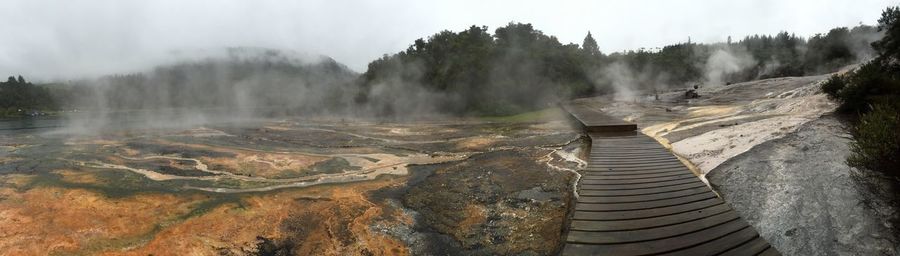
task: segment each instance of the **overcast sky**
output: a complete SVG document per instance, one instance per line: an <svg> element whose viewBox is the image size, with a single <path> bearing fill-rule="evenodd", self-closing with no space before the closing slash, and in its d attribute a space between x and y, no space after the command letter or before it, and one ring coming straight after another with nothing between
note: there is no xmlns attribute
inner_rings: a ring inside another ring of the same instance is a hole
<svg viewBox="0 0 900 256"><path fill-rule="evenodd" d="M200 52L234 46L262 47L284 49L312 55L328 55L357 71L364 71L368 62L384 54L403 50L414 40L447 29L458 31L472 25L487 25L492 30L511 21L530 23L547 34L556 36L564 43L580 43L589 29L605 53L686 41L689 37L696 42L724 41L729 34L737 39L749 34L772 34L785 30L807 37L838 26L853 26L860 23L874 24L886 6L897 5L897 1L861 0L751 0L729 1L720 0L570 1L500 1L482 0L430 1L424 0L402 1L227 1L221 0L199 1L129 1L13 0L0 2L0 75L20 74L40 80L81 77L140 70L173 59L173 52Z"/></svg>

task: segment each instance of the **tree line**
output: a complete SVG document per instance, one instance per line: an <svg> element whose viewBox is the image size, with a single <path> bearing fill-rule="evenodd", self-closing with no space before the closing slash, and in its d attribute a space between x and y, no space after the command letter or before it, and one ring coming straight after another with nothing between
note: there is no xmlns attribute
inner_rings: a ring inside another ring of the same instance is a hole
<svg viewBox="0 0 900 256"><path fill-rule="evenodd" d="M557 38L534 28L531 24L510 23L494 30L493 34L484 26L472 26L460 32L442 31L427 38L415 40L406 50L390 55L386 55L370 63L362 78L362 86L370 88L387 83L404 83L427 89L444 97L435 101L440 111L461 115L502 115L543 108L559 100L615 92L620 74L611 74L610 69L614 67L627 70L629 89L646 91L671 89L706 83L731 83L763 78L817 74L832 72L844 66L870 58L873 51L870 44L882 35L874 26L861 25L851 28L836 28L824 34L818 34L808 39L784 32L774 35L752 35L735 42L731 41L707 44L688 42L669 45L656 49L644 49L608 54L601 53L595 38L589 31L581 45L560 43ZM722 51L735 61L743 62L738 70L726 70L715 78L726 81L709 81L712 68L705 64ZM370 90L362 90L357 97L359 103L377 103L380 99L366 95ZM387 107L384 112L389 114L400 110Z"/></svg>
<svg viewBox="0 0 900 256"><path fill-rule="evenodd" d="M369 89L377 84L412 84L443 96L435 102L438 111L457 114L493 115L514 113L530 110L553 99L547 96L556 95L583 96L593 94L595 86L583 68L590 61L589 54L576 44L561 44L556 37L547 35L528 24L515 23L496 29L492 35L485 26L472 26L461 32L443 31L426 39L418 39L406 50L393 55L386 55L370 63L367 70L362 76L362 86ZM363 89L358 97L358 102L364 104L379 100L366 95L371 91ZM387 114L404 110L384 109Z"/></svg>
<svg viewBox="0 0 900 256"><path fill-rule="evenodd" d="M331 58L305 61L298 60L281 51L255 48L229 48L225 55L159 66L145 72L104 76L96 79L77 80L49 87L51 93L63 109L112 110L218 111L236 112L245 110L250 114L265 114L278 115L293 114L314 109L332 108L350 101L341 99L352 93L344 92L359 75Z"/></svg>
<svg viewBox="0 0 900 256"><path fill-rule="evenodd" d="M57 109L55 101L51 96L47 88L35 85L27 81L20 74L18 77L10 76L6 82L0 82L0 118L5 117L18 117L32 115L40 115L45 111L49 111Z"/></svg>
<svg viewBox="0 0 900 256"><path fill-rule="evenodd" d="M786 32L775 35L751 35L740 40L706 44L691 42L678 43L655 49L643 49L607 54L602 52L594 35L588 32L581 44L563 43L526 23L511 23L491 31L485 26L472 26L460 32L444 31L414 41L406 50L373 60L361 76L330 59L321 63L298 63L273 50L256 51L252 49L231 48L227 57L161 66L149 72L109 76L96 79L75 81L43 87L10 80L0 94L4 113L20 112L19 108L41 110L98 108L121 109L198 108L278 108L298 112L324 109L329 112L359 112L365 115L393 116L416 111L454 115L507 115L549 107L560 100L618 92L624 88L640 92L685 88L696 84L731 83L763 78L827 73L874 56L870 43L882 37L877 28L864 25L851 28L838 28L806 39Z"/></svg>

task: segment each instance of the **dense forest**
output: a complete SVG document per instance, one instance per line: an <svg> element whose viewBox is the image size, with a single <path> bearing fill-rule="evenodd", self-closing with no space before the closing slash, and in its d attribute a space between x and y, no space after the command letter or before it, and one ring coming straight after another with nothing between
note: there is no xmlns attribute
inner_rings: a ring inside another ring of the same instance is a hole
<svg viewBox="0 0 900 256"><path fill-rule="evenodd" d="M719 84L764 78L829 73L847 65L871 58L874 54L870 44L882 36L875 27L863 25L852 28L836 28L824 34L819 34L807 39L785 32L773 36L765 35L748 36L738 41L707 44L688 42L665 46L658 49L643 49L605 55L600 51L596 39L589 32L581 45L560 43L556 37L545 34L530 24L511 23L490 33L487 27L472 26L460 32L443 31L424 39L418 39L404 51L372 61L363 75L363 86L369 88L391 87L424 88L429 93L443 96L431 100L439 111L462 115L504 115L541 108L563 99L615 92L625 90L646 92L684 87L697 84ZM361 91L358 101L379 104L379 95L366 95L371 89ZM382 111L388 114L398 111L388 104L382 104Z"/></svg>
<svg viewBox="0 0 900 256"><path fill-rule="evenodd" d="M349 88L358 75L343 65L327 57L306 61L281 51L253 48L229 48L226 55L159 66L148 72L106 76L98 79L74 81L51 87L51 92L64 109L152 110L176 110L193 111L216 110L244 114L284 115L307 111L336 108L351 101L353 93L344 91Z"/></svg>
<svg viewBox="0 0 900 256"><path fill-rule="evenodd" d="M438 111L459 114L472 114L491 115L515 113L533 109L554 101L559 94L581 96L593 94L595 85L589 74L592 59L587 57L600 52L595 49L594 53L585 51L576 44L563 45L555 37L546 35L527 24L512 24L497 29L492 36L486 27L473 26L461 32L444 31L432 36L427 40L419 39L405 51L373 61L363 75L364 87L372 88L379 86L397 87L412 84L429 92L437 93L442 96L432 99ZM370 95L360 95L362 103L381 100ZM384 105L383 111L389 114L395 111L392 105ZM373 90L361 90L364 94Z"/></svg>
<svg viewBox="0 0 900 256"><path fill-rule="evenodd" d="M54 98L50 94L46 87L38 86L26 81L21 75L17 77L10 76L6 82L0 82L0 118L5 117L17 117L42 115L45 111L56 110L57 108Z"/></svg>
<svg viewBox="0 0 900 256"><path fill-rule="evenodd" d="M739 40L707 44L687 42L656 48L606 54L600 51L599 43L589 31L581 44L565 44L528 24L510 23L491 32L487 27L472 26L459 32L445 31L414 41L406 50L374 60L361 76L328 57L305 61L282 51L253 48L230 48L225 55L158 66L150 71L59 83L42 87L11 80L2 92L4 115L18 115L29 110L80 109L88 110L213 109L270 115L308 113L322 113L363 116L453 115L484 116L507 115L545 108L565 99L611 93L636 95L661 90L680 89L695 85L724 84L762 78L828 73L850 64L873 58L876 53L870 44L883 36L876 27L862 25L851 28L837 28L807 39L785 32L774 35L752 35Z"/></svg>

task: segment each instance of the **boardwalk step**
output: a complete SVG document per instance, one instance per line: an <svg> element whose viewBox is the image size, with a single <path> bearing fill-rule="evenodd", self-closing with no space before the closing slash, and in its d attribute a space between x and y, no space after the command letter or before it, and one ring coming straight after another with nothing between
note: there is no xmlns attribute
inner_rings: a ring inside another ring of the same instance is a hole
<svg viewBox="0 0 900 256"><path fill-rule="evenodd" d="M667 226L696 220L724 213L730 211L730 207L726 205L721 204L710 207L676 214L657 217L642 219L623 220L613 221L581 220L574 219L571 224L572 230L593 231L621 231L645 229L656 227Z"/></svg>
<svg viewBox="0 0 900 256"><path fill-rule="evenodd" d="M639 184L624 184L620 185L598 184L580 184L580 189L603 190L627 190L638 189L655 188L686 184L695 183L704 184L696 178L686 178L688 179L675 180L662 182Z"/></svg>
<svg viewBox="0 0 900 256"><path fill-rule="evenodd" d="M696 176L690 173L685 173L678 175L674 176L660 177L644 178L636 179L616 179L612 180L606 179L582 179L581 184L601 185L608 185L631 184L641 184L662 182L685 179L696 179Z"/></svg>
<svg viewBox="0 0 900 256"><path fill-rule="evenodd" d="M649 178L667 177L681 175L686 172L683 170L676 170L672 171L659 173L639 174L610 175L597 174L591 173L587 173L582 176L582 179L612 180L642 179Z"/></svg>
<svg viewBox="0 0 900 256"><path fill-rule="evenodd" d="M583 189L579 191L579 195L586 196L598 196L617 197L639 195L646 195L659 194L694 188L699 188L706 187L705 183L699 182L701 183L690 183L672 186L653 188L642 189L620 190L595 190Z"/></svg>
<svg viewBox="0 0 900 256"><path fill-rule="evenodd" d="M576 211L573 215L573 219L592 220L627 220L656 217L692 211L701 209L724 203L719 198L712 198L679 205L641 210L625 211L603 212L581 211Z"/></svg>
<svg viewBox="0 0 900 256"><path fill-rule="evenodd" d="M586 211L618 211L635 210L650 209L683 204L687 203L717 197L714 193L708 191L704 193L675 198L654 201L642 202L620 203L592 203L582 202L580 198L575 210Z"/></svg>
<svg viewBox="0 0 900 256"><path fill-rule="evenodd" d="M709 189L703 185L699 187L669 192L667 193L661 193L645 195L615 196L597 196L589 194L583 194L579 197L578 202L591 203L618 203L641 202L653 201L667 199L675 198L704 193L709 193Z"/></svg>
<svg viewBox="0 0 900 256"><path fill-rule="evenodd" d="M573 226L566 241L578 243L613 244L629 243L645 241L650 241L688 234L726 224L730 225L735 231L748 225L741 221L739 216L731 211L700 219L677 224L654 228L622 231L597 232L591 231L583 231ZM702 234L703 232L697 232Z"/></svg>

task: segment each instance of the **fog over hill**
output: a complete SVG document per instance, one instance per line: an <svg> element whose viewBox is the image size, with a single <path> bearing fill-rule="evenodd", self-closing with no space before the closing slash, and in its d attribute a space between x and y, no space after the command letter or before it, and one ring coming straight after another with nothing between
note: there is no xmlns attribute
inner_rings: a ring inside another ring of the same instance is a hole
<svg viewBox="0 0 900 256"><path fill-rule="evenodd" d="M79 112L67 116L73 123L87 130L106 125L124 116L137 125L179 125L275 116L325 114L347 114L355 92L354 81L358 75L344 65L326 56L311 57L277 50L257 48L229 48L219 54L179 60L170 64L160 65L139 73L119 74L47 85L62 110Z"/></svg>
<svg viewBox="0 0 900 256"><path fill-rule="evenodd" d="M170 57L172 51L194 51L236 46L256 46L328 55L357 71L364 72L368 63L383 54L403 50L414 40L444 29L459 31L471 25L485 25L495 29L512 21L533 23L547 33L557 36L562 43L580 43L587 30L592 31L600 43L599 48L605 52L625 51L643 47L652 48L690 39L696 42L708 43L755 34L774 34L786 29L806 38L834 27L855 26L861 22L871 24L882 8L896 2L883 0L806 0L784 1L737 0L733 1L702 0L689 2L657 0L635 2L574 0L561 3L533 0L511 2L470 0L456 1L291 1L262 0L258 1L217 0L178 1L86 0L61 2L50 0L10 0L0 10L0 24L4 24L4 40L0 41L0 73L21 74L34 81L131 72L150 65L160 64Z"/></svg>
<svg viewBox="0 0 900 256"><path fill-rule="evenodd" d="M873 26L861 25L851 28L836 28L808 39L785 32L774 35L752 35L739 40L708 44L687 42L669 45L660 49L607 53L600 51L598 43L589 31L581 44L564 44L530 24L510 23L491 32L488 27L471 26L463 32L441 31L429 37L416 40L404 51L373 60L364 74L357 73L329 57L307 55L276 49L241 47L212 51L185 52L167 63L141 72L109 75L96 78L63 82L50 86L61 110L84 110L96 113L140 110L181 115L185 114L205 116L215 113L227 113L228 117L321 116L412 118L443 116L492 116L516 114L550 107L562 100L604 94L614 94L621 98L630 98L661 91L685 89L694 85L713 86L762 78L819 74L871 58L873 49L868 45L882 36Z"/></svg>
<svg viewBox="0 0 900 256"><path fill-rule="evenodd" d="M896 1L874 0L511 1L247 0L4 0L0 7L0 182L0 255L478 255L669 254L900 255L900 54L900 8ZM636 126L615 124L618 119Z"/></svg>
<svg viewBox="0 0 900 256"><path fill-rule="evenodd" d="M275 50L243 48L230 48L225 55L189 60L158 66L146 72L130 74L105 76L97 79L79 81L71 84L75 93L85 93L84 97L71 99L70 106L90 109L109 109L124 110L180 108L191 109L214 108L248 111L259 108L274 108L290 111L308 110L314 106L318 109L330 109L345 101L342 97L348 93L342 92L357 74L329 57L318 57L314 59L301 59Z"/></svg>

